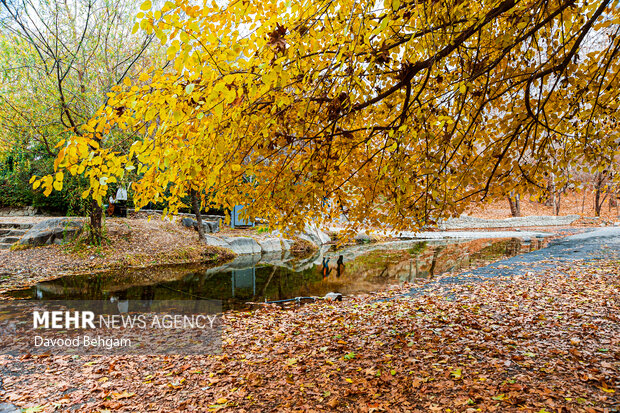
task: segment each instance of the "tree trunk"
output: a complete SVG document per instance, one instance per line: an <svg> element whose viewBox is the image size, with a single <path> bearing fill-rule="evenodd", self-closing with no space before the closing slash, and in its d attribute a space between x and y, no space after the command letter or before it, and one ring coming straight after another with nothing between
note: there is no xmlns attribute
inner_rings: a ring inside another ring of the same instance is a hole
<svg viewBox="0 0 620 413"><path fill-rule="evenodd" d="M90 232L89 239L91 243L96 245L100 245L102 240L102 209L100 205L95 200L91 200L90 217Z"/></svg>
<svg viewBox="0 0 620 413"><path fill-rule="evenodd" d="M558 191L557 195L554 195L554 205L555 215L558 216L559 216L561 200L561 196L563 192L563 191L559 192Z"/></svg>
<svg viewBox="0 0 620 413"><path fill-rule="evenodd" d="M519 194L515 194L514 191L511 191L508 197L509 205L510 205L511 215L513 217L519 217L521 216L520 207L520 196Z"/></svg>
<svg viewBox="0 0 620 413"><path fill-rule="evenodd" d="M553 181L554 177L552 176L550 181L547 186L547 197L544 204L546 206L555 206L555 196L556 188L554 180Z"/></svg>
<svg viewBox="0 0 620 413"><path fill-rule="evenodd" d="M434 275L435 272L437 261L441 252L446 247L444 246L439 246L437 247L436 247L433 253L433 256L431 266L429 270L429 278L432 278L435 274Z"/></svg>
<svg viewBox="0 0 620 413"><path fill-rule="evenodd" d="M611 212L612 208L617 208L618 206L618 194L616 189L612 190L610 189L608 190L609 200L609 209Z"/></svg>
<svg viewBox="0 0 620 413"><path fill-rule="evenodd" d="M586 195L586 190L584 189L582 201L581 214L584 214L585 205Z"/></svg>
<svg viewBox="0 0 620 413"><path fill-rule="evenodd" d="M197 229L199 237L199 240L204 241L205 239L205 235L203 223L201 214L200 209L201 211L201 204L198 198L197 192L193 188L190 192L191 199L193 211L196 217L197 225Z"/></svg>
<svg viewBox="0 0 620 413"><path fill-rule="evenodd" d="M595 214L597 217L600 216L601 210L607 194L603 194L603 190L605 179L604 173L598 173L595 177L595 202L594 206L595 210Z"/></svg>

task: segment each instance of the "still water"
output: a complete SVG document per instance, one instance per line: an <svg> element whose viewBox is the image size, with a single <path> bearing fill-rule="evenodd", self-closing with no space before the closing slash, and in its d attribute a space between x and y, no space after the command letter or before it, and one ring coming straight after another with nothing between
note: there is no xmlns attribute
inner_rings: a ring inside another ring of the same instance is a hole
<svg viewBox="0 0 620 413"><path fill-rule="evenodd" d="M186 265L69 276L40 283L28 289L7 293L12 297L25 299L68 300L167 300L222 299L224 309L243 308L250 302L260 302L310 296L323 296L329 292L338 292L347 295L380 290L389 285L407 282L427 282L441 273L478 267L497 260L541 248L547 244L547 239L533 239L529 241L512 238L507 239L450 240L446 241L408 241L350 246L339 250L327 247L306 258L295 258L287 254L248 256L240 256L223 265L210 268Z"/></svg>

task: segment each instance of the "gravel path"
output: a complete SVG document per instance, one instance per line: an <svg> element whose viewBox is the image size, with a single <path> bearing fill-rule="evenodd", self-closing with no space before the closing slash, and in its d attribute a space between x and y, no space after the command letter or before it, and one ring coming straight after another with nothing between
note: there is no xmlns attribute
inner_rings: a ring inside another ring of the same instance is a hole
<svg viewBox="0 0 620 413"><path fill-rule="evenodd" d="M472 228L500 228L523 227L558 226L567 226L580 219L580 215L570 215L568 216L533 216L517 217L502 219L487 219L464 216L457 218L451 218L439 224L439 229L444 230L450 230Z"/></svg>
<svg viewBox="0 0 620 413"><path fill-rule="evenodd" d="M406 231L391 235L403 239L430 240L459 239L466 239L509 238L519 238L528 241L534 238L542 238L556 235L552 232L542 231L512 231L506 230L504 231L441 231L433 232L429 231L419 232L410 232Z"/></svg>

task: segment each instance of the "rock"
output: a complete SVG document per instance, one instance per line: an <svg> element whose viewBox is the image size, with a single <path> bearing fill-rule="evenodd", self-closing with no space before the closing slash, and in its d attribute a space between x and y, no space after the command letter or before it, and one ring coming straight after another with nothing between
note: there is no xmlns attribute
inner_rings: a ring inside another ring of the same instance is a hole
<svg viewBox="0 0 620 413"><path fill-rule="evenodd" d="M218 220L214 221L203 221L204 226L205 228L205 232L207 232L207 228L209 229L208 233L218 233L220 230L220 222L221 221Z"/></svg>
<svg viewBox="0 0 620 413"><path fill-rule="evenodd" d="M261 254L261 247L254 239L245 237L222 237L223 240L228 243L227 247L237 254Z"/></svg>
<svg viewBox="0 0 620 413"><path fill-rule="evenodd" d="M218 237L206 235L205 238L205 242L207 245L223 247L228 249L239 255L261 254L261 247L255 239L244 237Z"/></svg>
<svg viewBox="0 0 620 413"><path fill-rule="evenodd" d="M438 228L441 230L450 230L480 228L498 228L519 227L542 226L558 226L569 225L581 218L579 215L571 215L567 216L538 216L514 217L503 219L487 219L464 216L457 218L450 218L438 221Z"/></svg>
<svg viewBox="0 0 620 413"><path fill-rule="evenodd" d="M304 233L299 235L299 237L320 246L331 242L331 238L324 232L311 223L306 225Z"/></svg>
<svg viewBox="0 0 620 413"><path fill-rule="evenodd" d="M32 246L47 245L54 243L62 243L71 241L81 233L83 228L83 222L66 218L55 218L43 221L36 224L26 232L19 242L20 245L30 245Z"/></svg>
<svg viewBox="0 0 620 413"><path fill-rule="evenodd" d="M186 227L187 228L195 228L197 224L197 222L191 218L187 217L186 217L181 220L182 225Z"/></svg>
<svg viewBox="0 0 620 413"><path fill-rule="evenodd" d="M289 239L281 239L282 250L285 251L290 251L291 246L294 244L294 241Z"/></svg>
<svg viewBox="0 0 620 413"><path fill-rule="evenodd" d="M331 238L324 232L319 229L315 225L311 223L306 225L304 232L297 236L301 239L310 242L316 245L316 246L320 246L331 242Z"/></svg>
<svg viewBox="0 0 620 413"><path fill-rule="evenodd" d="M342 295L341 293L330 292L325 295L324 299L331 301L342 301L343 296Z"/></svg>
<svg viewBox="0 0 620 413"><path fill-rule="evenodd" d="M217 237L206 235L205 236L205 242L207 245L224 247L225 248L230 248L229 243Z"/></svg>
<svg viewBox="0 0 620 413"><path fill-rule="evenodd" d="M268 238L266 239L258 242L261 248L262 253L264 254L276 252L281 252L283 248L282 249L282 244L278 238Z"/></svg>
<svg viewBox="0 0 620 413"><path fill-rule="evenodd" d="M11 217L20 216L34 216L38 213L38 209L32 206L28 206L23 208L0 208L0 216L7 216Z"/></svg>
<svg viewBox="0 0 620 413"><path fill-rule="evenodd" d="M215 233L219 232L220 228L219 221L209 221L203 220L203 228L205 233ZM197 221L188 217L186 217L181 220L182 225L188 228L194 228L196 231L198 227Z"/></svg>

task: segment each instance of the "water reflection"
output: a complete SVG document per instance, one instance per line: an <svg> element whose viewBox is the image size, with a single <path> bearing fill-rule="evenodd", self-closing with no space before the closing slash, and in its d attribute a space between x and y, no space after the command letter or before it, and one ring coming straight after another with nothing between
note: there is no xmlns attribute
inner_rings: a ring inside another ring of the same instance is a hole
<svg viewBox="0 0 620 413"><path fill-rule="evenodd" d="M315 254L304 259L297 259L286 254L278 254L267 256L240 256L228 263L215 268L176 266L65 277L56 280L39 283L30 289L8 293L16 298L54 299L111 300L122 306L130 300L160 300L215 299L222 300L224 309L243 307L248 302L279 300L303 296L323 296L329 292L337 292L347 295L378 290L388 285L405 282L424 282L441 273L480 266L496 260L543 247L547 242L542 239L534 239L530 242L515 239L486 239L445 242L426 242L412 241L349 247L341 250L322 249Z"/></svg>

